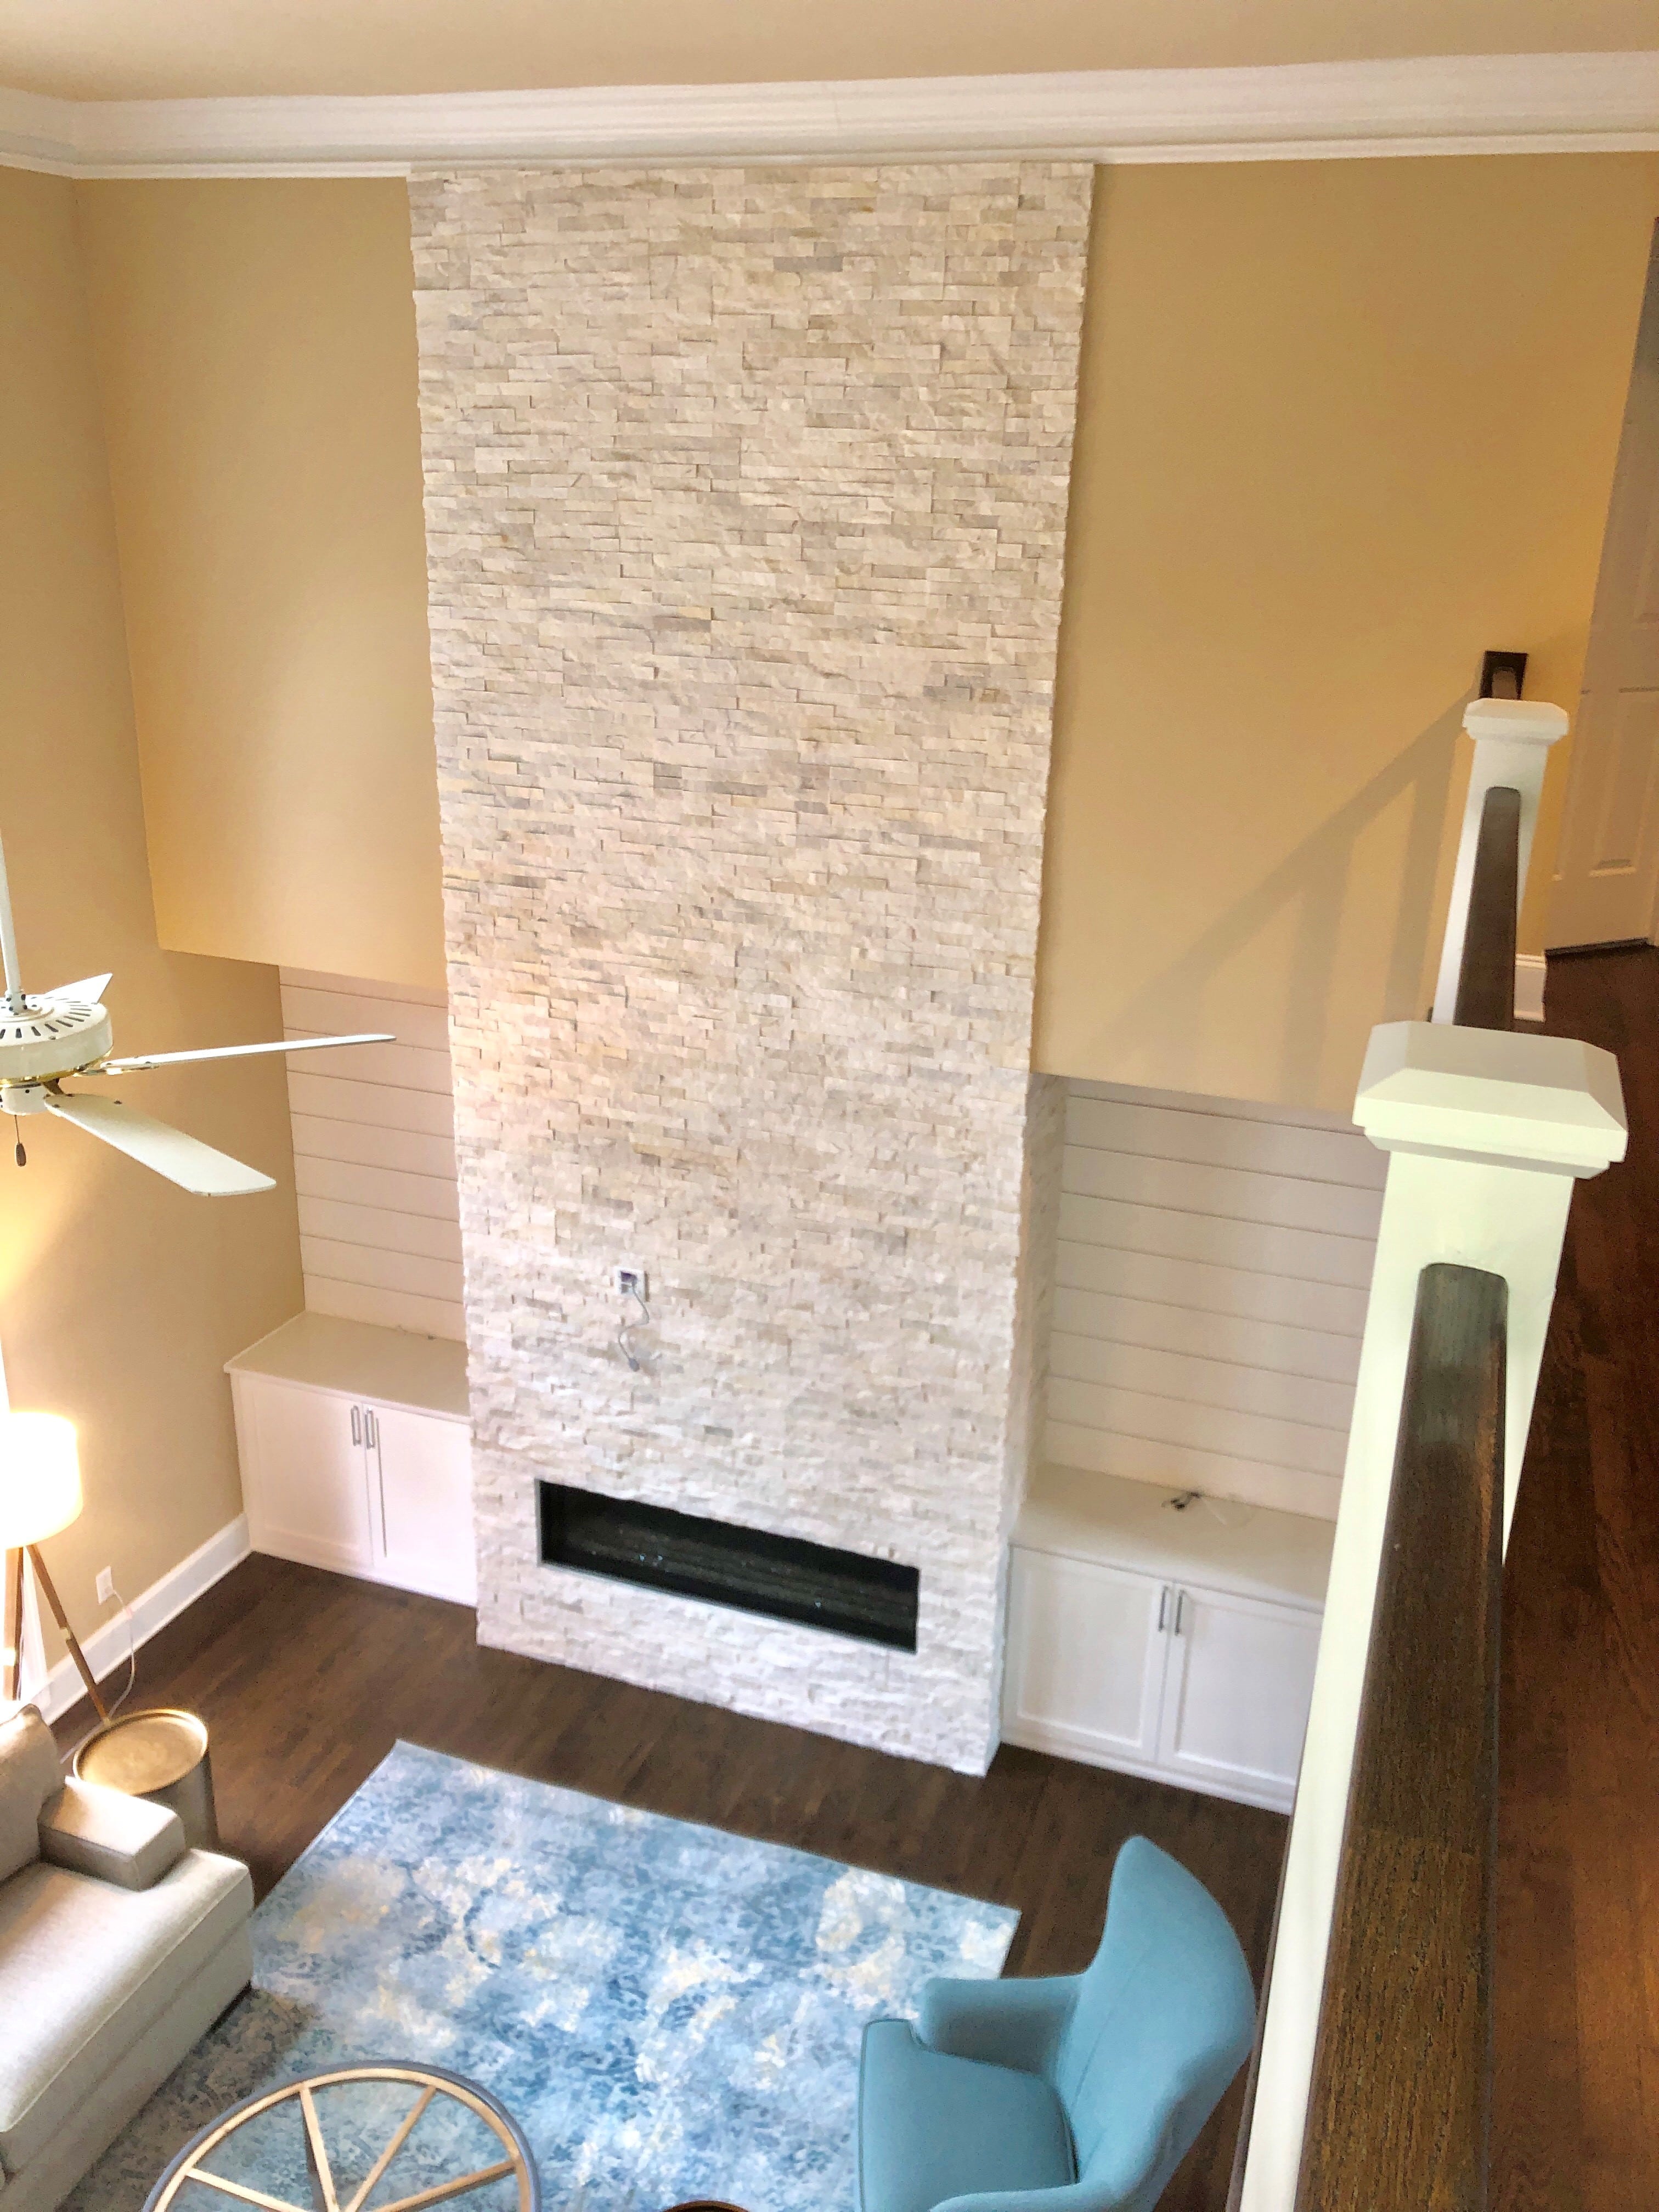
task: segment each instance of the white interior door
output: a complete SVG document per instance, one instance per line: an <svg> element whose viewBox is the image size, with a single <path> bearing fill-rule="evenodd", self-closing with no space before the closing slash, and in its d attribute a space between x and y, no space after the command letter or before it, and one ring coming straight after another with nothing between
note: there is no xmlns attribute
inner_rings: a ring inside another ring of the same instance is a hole
<svg viewBox="0 0 1659 2212"><path fill-rule="evenodd" d="M364 1574L372 1567L373 1550L361 1412L343 1398L259 1376L238 1376L239 1397L253 1431L252 1463L245 1462L251 1540L254 1548L338 1571Z"/></svg>
<svg viewBox="0 0 1659 2212"><path fill-rule="evenodd" d="M1566 808L1547 925L1547 942L1553 948L1654 939L1659 880L1659 234L1656 231L1616 469L1571 760Z"/></svg>
<svg viewBox="0 0 1659 2212"><path fill-rule="evenodd" d="M470 1434L466 1423L390 1407L368 1407L370 1427L371 1495L375 1515L376 1571L387 1580L425 1594L473 1605L477 1599L476 1560L471 1501Z"/></svg>
<svg viewBox="0 0 1659 2212"><path fill-rule="evenodd" d="M1007 1666L1005 1694L1005 1733L1012 1741L1108 1764L1127 1761L1144 1765L1155 1755L1166 1638L1160 1632L1160 1613L1167 1614L1173 1596L1157 1579L1113 1567L1016 1548L1011 1554Z"/></svg>
<svg viewBox="0 0 1659 2212"><path fill-rule="evenodd" d="M1242 1595L1183 1588L1176 1595L1158 1756L1173 1778L1186 1778L1206 1790L1258 1803L1288 1807L1296 1783L1310 1702L1321 1616Z"/></svg>

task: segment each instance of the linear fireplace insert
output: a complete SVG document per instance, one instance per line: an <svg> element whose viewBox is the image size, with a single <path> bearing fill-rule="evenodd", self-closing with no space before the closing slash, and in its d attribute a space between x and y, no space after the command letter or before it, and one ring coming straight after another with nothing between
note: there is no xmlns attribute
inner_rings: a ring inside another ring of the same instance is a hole
<svg viewBox="0 0 1659 2212"><path fill-rule="evenodd" d="M913 1566L543 1480L538 1486L541 1561L689 1596L913 1652L916 1650L919 1571Z"/></svg>

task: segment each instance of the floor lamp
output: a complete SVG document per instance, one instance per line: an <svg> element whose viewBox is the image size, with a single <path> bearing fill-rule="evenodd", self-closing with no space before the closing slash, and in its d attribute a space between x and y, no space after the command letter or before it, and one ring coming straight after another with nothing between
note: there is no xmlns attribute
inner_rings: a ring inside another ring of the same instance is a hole
<svg viewBox="0 0 1659 2212"><path fill-rule="evenodd" d="M3 1636L0 1642L0 1701L15 1705L20 1698L25 1572L31 1567L100 1721L108 1720L107 1710L37 1547L72 1523L82 1511L82 1499L75 1428L66 1419L48 1413L23 1412L0 1414L0 1554L3 1554Z"/></svg>

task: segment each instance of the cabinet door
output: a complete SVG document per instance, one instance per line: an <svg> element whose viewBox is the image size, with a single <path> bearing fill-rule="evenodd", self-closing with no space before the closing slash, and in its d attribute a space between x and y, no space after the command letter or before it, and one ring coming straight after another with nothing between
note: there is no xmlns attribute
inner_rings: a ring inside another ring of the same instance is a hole
<svg viewBox="0 0 1659 2212"><path fill-rule="evenodd" d="M1164 1587L1157 1579L1113 1567L1016 1547L1011 1554L1008 1650L1005 1692L1005 1733L1010 1741L1103 1764L1145 1765L1153 1759L1166 1638L1160 1632L1160 1613L1169 1603Z"/></svg>
<svg viewBox="0 0 1659 2212"><path fill-rule="evenodd" d="M244 1472L251 1543L255 1549L339 1571L361 1573L370 1570L373 1553L361 1413L347 1399L262 1376L238 1376L239 1429L246 1428Z"/></svg>
<svg viewBox="0 0 1659 2212"><path fill-rule="evenodd" d="M1158 1752L1159 1762L1172 1776L1212 1792L1277 1808L1288 1808L1294 1791L1310 1701L1320 1629L1320 1614L1242 1595L1185 1588L1176 1594Z"/></svg>
<svg viewBox="0 0 1659 2212"><path fill-rule="evenodd" d="M376 1572L398 1586L469 1604L476 1603L476 1563L472 1516L469 1429L462 1421L377 1405L368 1409L374 1443L370 1454L375 1512Z"/></svg>

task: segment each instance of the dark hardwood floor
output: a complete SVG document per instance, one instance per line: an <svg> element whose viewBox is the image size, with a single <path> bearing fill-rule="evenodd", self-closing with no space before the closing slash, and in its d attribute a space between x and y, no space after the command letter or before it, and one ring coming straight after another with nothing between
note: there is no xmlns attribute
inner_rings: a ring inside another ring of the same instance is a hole
<svg viewBox="0 0 1659 2212"><path fill-rule="evenodd" d="M1632 1163L1578 1188L1506 1570L1493 2203L1502 2212L1651 2212L1659 2203L1659 951L1552 962L1549 1026L1619 1054L1632 1121ZM1009 1971L1033 1974L1076 1969L1092 1953L1118 1844L1138 1831L1168 1848L1213 1889L1261 1972L1285 1824L1277 1817L1010 1748L977 1781L476 1646L464 1610L256 1556L240 1567L140 1655L139 1698L191 1706L210 1722L224 1843L250 1863L263 1894L399 1736L492 1765L1005 1903L1021 1911ZM1237 2085L1164 2199L1161 2212L1220 2212L1240 2093ZM81 1707L59 1726L66 1744L86 1725Z"/></svg>
<svg viewBox="0 0 1659 2212"><path fill-rule="evenodd" d="M1552 959L1548 976L1549 1029L1608 1048L1620 1060L1632 1130L1628 1162L1578 1187L1505 1570L1492 2205L1505 2212L1650 2212L1659 2204L1659 951L1644 949Z"/></svg>
<svg viewBox="0 0 1659 2212"><path fill-rule="evenodd" d="M1228 1911L1260 1974L1285 1826L1281 1818L1020 1750L1003 1749L982 1781L477 1646L466 1610L255 1555L151 1642L140 1656L137 1700L185 1705L208 1720L223 1845L248 1862L263 1895L399 1737L490 1765L1018 1907L1021 1915L1009 1966L1023 1974L1072 1971L1087 1962L1099 1936L1114 1857L1127 1834L1146 1833L1198 1874ZM1216 2212L1224 2204L1239 2090L1234 2088L1164 2200L1170 2212ZM88 1725L84 1705L59 1723L66 1746Z"/></svg>

